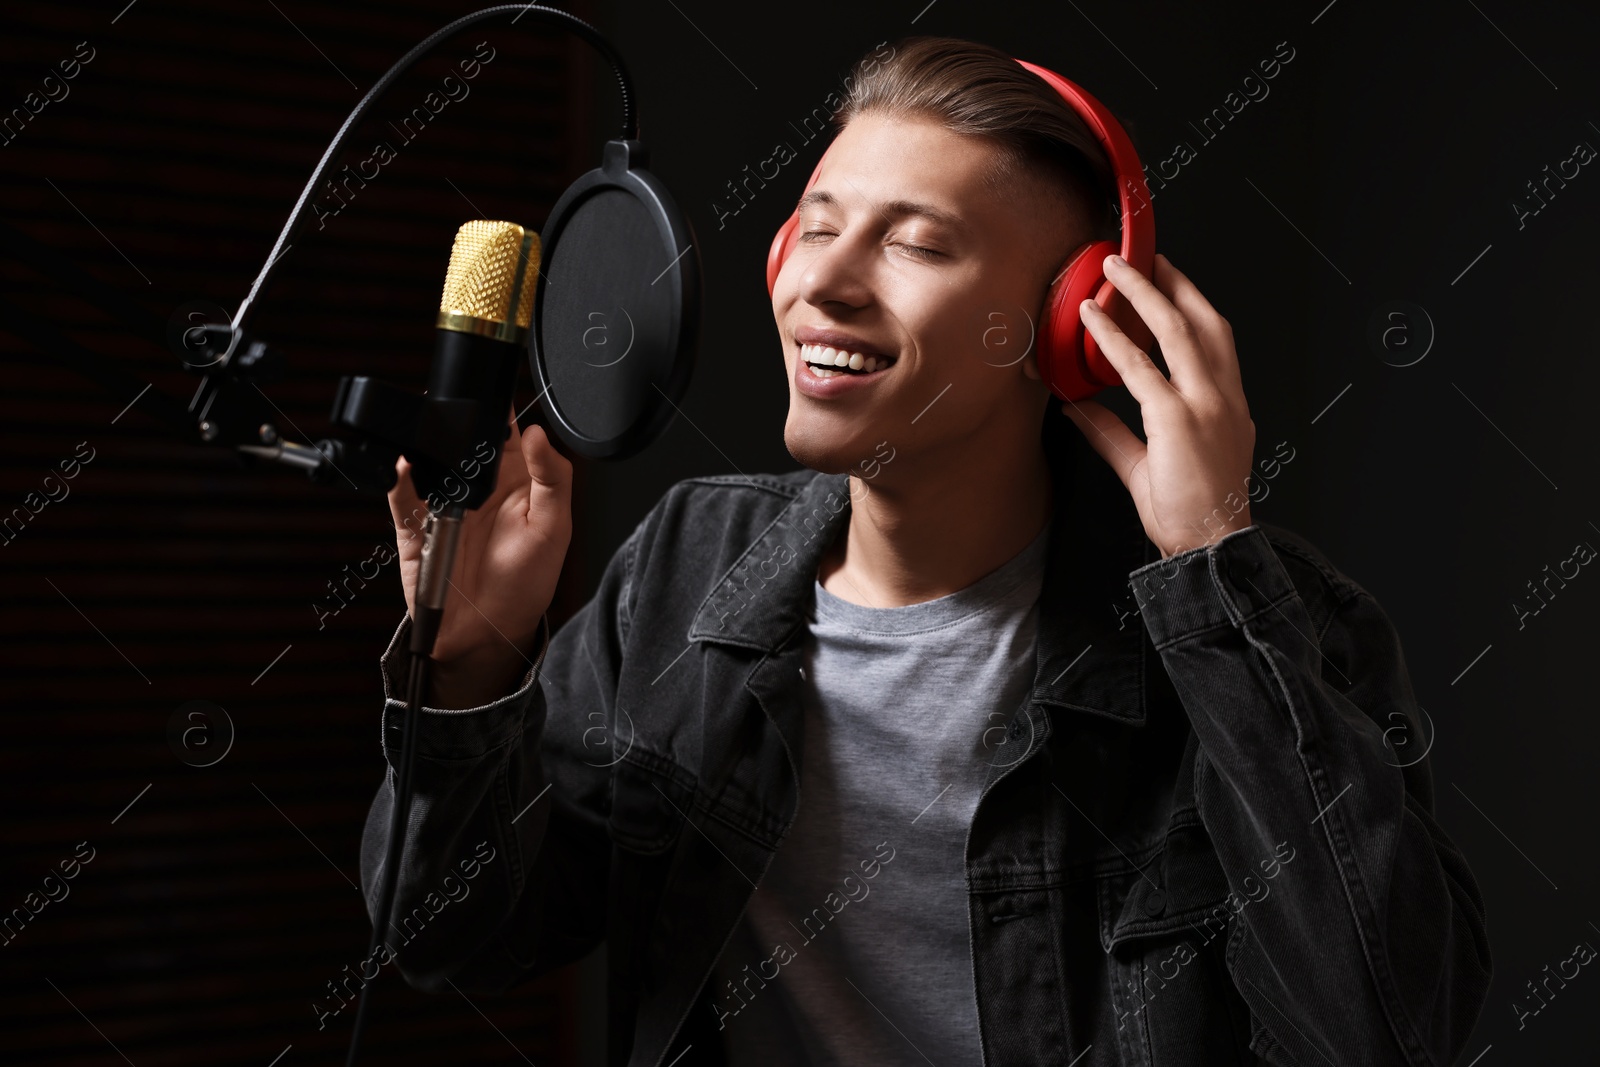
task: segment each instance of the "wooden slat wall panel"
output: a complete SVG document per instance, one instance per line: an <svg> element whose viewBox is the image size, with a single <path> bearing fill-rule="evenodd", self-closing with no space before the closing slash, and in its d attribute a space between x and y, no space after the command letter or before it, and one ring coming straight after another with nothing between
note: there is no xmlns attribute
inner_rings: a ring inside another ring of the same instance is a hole
<svg viewBox="0 0 1600 1067"><path fill-rule="evenodd" d="M0 870L0 918L23 903L83 840L96 851L59 899L0 941L6 994L0 1010L0 1064L120 1063L116 1049L139 1066L239 1063L340 1063L353 1008L319 1031L311 1002L328 1002L325 984L364 956L368 923L357 891L360 828L383 769L377 745L381 690L376 660L405 608L392 563L318 627L328 585L393 538L383 498L312 486L287 469L247 468L231 455L176 440L124 396L111 396L9 334L0 322L0 521L84 442L96 452L58 499L0 538L0 659L8 734L0 752L5 858ZM190 0L13 6L0 27L0 118L85 40L96 50L61 100L50 103L0 150L0 216L146 307L146 322L112 321L56 280L0 254L0 290L6 299L183 403L197 384L165 346L159 325L190 299L236 307L328 139L367 86L416 41L476 3L203 4ZM291 358L290 378L266 388L295 439L320 436L338 377L367 372L420 392L432 346L432 318L454 227L481 212L538 226L567 182L593 164L589 60L579 45L518 26L470 33L402 82L345 158L355 163L383 139L399 153L320 233L315 222L294 244L254 326ZM576 1063L572 977L565 971L500 998L420 995L385 973L365 1063ZM236 729L228 756L207 769L182 764L168 745L169 718L191 699L221 704ZM388 127L487 38L497 56L409 145ZM585 564L575 545L554 612L558 622L578 606Z"/></svg>

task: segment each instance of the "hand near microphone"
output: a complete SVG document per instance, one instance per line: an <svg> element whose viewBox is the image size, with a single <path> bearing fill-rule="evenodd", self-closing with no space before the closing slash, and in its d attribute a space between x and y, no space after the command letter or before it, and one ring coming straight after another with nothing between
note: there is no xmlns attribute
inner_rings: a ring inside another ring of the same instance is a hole
<svg viewBox="0 0 1600 1067"><path fill-rule="evenodd" d="M440 630L435 640L428 707L457 710L483 705L509 693L533 661L540 622L552 600L571 538L572 463L553 447L541 426L520 430L520 450L511 446L519 438L513 415L506 450L500 462L493 494L483 506L466 512ZM413 614L423 539L420 529L429 512L411 480L411 464L402 457L396 464L398 482L388 495L396 532L401 576L408 608Z"/></svg>
<svg viewBox="0 0 1600 1067"><path fill-rule="evenodd" d="M1130 491L1147 535L1166 558L1191 548L1203 546L1251 525L1247 480L1251 472L1255 432L1244 393L1231 327L1191 282L1159 254L1154 260L1153 281L1115 255L1105 260L1104 276L1124 295L1158 341L1171 373L1170 379L1093 301L1085 301L1080 310L1083 322L1140 406L1147 442L1142 442L1116 414L1094 400L1068 401L1062 408Z"/></svg>

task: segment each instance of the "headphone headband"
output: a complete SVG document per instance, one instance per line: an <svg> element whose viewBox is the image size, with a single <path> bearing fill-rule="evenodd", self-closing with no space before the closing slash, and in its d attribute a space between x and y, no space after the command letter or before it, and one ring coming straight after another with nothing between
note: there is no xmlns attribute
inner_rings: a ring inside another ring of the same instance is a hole
<svg viewBox="0 0 1600 1067"><path fill-rule="evenodd" d="M1116 185L1121 220L1121 256L1148 275L1154 256L1154 225L1140 225L1132 221L1149 208L1150 197L1141 162L1131 140L1121 125L1104 105L1080 86L1047 69L1023 60L1016 60L1021 66L1040 77L1064 99L1084 121L1107 155Z"/></svg>
<svg viewBox="0 0 1600 1067"><path fill-rule="evenodd" d="M1147 350L1153 340L1148 328L1103 275L1103 258L1115 251L1148 278L1153 274L1155 233L1151 199L1139 157L1125 130L1107 108L1083 88L1054 72L1021 59L1015 62L1042 79L1083 120L1107 156L1116 186L1121 225L1120 247L1111 241L1093 241L1073 251L1045 299L1045 318L1036 332L1038 364L1042 378L1060 398L1077 401L1122 381L1093 338L1082 326L1078 308L1083 299L1092 298L1108 312L1134 343ZM767 256L766 277L769 296L773 291L781 269L796 243L800 221L798 209L780 226ZM807 193L815 185L827 154L825 150L806 185Z"/></svg>

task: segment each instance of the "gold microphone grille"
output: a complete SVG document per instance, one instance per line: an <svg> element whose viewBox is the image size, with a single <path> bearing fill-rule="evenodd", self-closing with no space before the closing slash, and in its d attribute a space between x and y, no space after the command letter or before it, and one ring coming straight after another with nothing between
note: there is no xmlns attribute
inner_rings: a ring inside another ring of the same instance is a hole
<svg viewBox="0 0 1600 1067"><path fill-rule="evenodd" d="M514 222L475 220L463 224L457 232L442 293L437 324L442 328L487 335L514 341L523 340L530 325L540 253L539 236Z"/></svg>

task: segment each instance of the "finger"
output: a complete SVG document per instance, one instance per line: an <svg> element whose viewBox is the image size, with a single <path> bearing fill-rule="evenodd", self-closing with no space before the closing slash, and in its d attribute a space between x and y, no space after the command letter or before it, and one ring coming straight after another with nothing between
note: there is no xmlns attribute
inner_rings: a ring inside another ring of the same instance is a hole
<svg viewBox="0 0 1600 1067"><path fill-rule="evenodd" d="M498 512L509 499L521 499L529 479L524 465L521 460L518 445L519 430L516 424L513 404L508 415L508 430L506 439L499 446L494 488L477 512L483 514Z"/></svg>
<svg viewBox="0 0 1600 1067"><path fill-rule="evenodd" d="M1174 266L1166 256L1156 254L1153 281L1192 325L1201 338L1202 350L1217 384L1242 393L1241 375L1231 327L1192 281Z"/></svg>
<svg viewBox="0 0 1600 1067"><path fill-rule="evenodd" d="M1063 411L1077 426L1091 446L1111 467L1125 487L1132 490L1131 480L1135 472L1146 459L1148 448L1118 416L1100 403L1091 400L1069 401L1063 405Z"/></svg>
<svg viewBox="0 0 1600 1067"><path fill-rule="evenodd" d="M573 464L557 451L542 426L534 424L521 434L520 449L526 478L530 481L529 504L529 519L536 518L534 510L548 504L552 495L558 504L566 500L571 488Z"/></svg>
<svg viewBox="0 0 1600 1067"><path fill-rule="evenodd" d="M497 499L501 498L512 489L526 485L529 479L527 468L518 461L518 439L520 431L516 423L515 408L513 403L508 417L509 435L504 443L496 479L496 486L492 496Z"/></svg>
<svg viewBox="0 0 1600 1067"><path fill-rule="evenodd" d="M398 545L404 548L420 533L429 513L416 488L411 475L412 464L402 456L396 462L397 481L387 494Z"/></svg>
<svg viewBox="0 0 1600 1067"><path fill-rule="evenodd" d="M1131 394L1143 405L1160 403L1174 395L1174 387L1146 353L1127 337L1114 320L1092 300L1085 299L1080 306L1080 317L1085 327L1089 330Z"/></svg>
<svg viewBox="0 0 1600 1067"><path fill-rule="evenodd" d="M1108 280L1123 294L1152 332L1161 349L1171 375L1172 385L1185 394L1196 388L1215 387L1215 381L1195 327L1155 284L1119 256L1111 255L1104 260L1103 270Z"/></svg>

